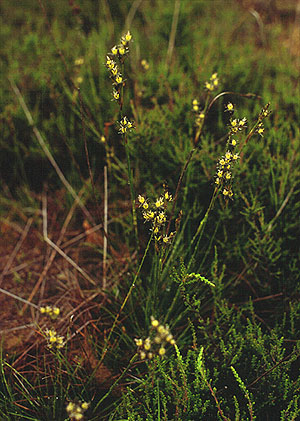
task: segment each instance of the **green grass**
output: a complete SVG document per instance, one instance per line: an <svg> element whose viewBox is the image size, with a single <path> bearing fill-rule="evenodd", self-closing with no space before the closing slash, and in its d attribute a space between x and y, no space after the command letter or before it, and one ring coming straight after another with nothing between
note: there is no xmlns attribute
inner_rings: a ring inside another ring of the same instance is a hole
<svg viewBox="0 0 300 421"><path fill-rule="evenodd" d="M35 326L27 329L29 340L6 353L8 332L3 329L0 383L0 412L2 420L68 420L68 402L90 402L84 416L87 420L297 420L299 416L299 269L299 94L299 57L295 54L296 32L294 4L275 2L265 6L254 1L245 8L237 1L113 1L64 3L27 1L23 3L2 1L0 17L2 68L0 82L1 121L0 162L2 184L0 222L21 235L27 222L31 244L19 242L14 265L28 262L28 269L3 274L2 288L29 302L24 317ZM216 165L229 147L226 143L230 129L230 114L223 109L229 101L235 104L234 118L247 118L247 128L237 136L240 158L233 168L233 200L226 200L215 184ZM150 205L167 190L174 198L180 174L184 175L175 201L169 203L166 213L174 238L170 245L163 246L154 236L165 235L168 222L151 233L151 223L144 221L139 195L146 197ZM133 37L124 66L117 64L126 82L120 91L123 109L112 99L112 83L105 65L107 55L129 28ZM136 339L144 340L150 335L154 355L160 347L154 344L155 327L151 327L152 316L169 328L177 344L163 340L166 356L143 360L143 345L137 348ZM77 234L105 221L105 202L108 206L107 239L102 229L72 245L67 243ZM62 349L48 348L43 333L46 327L55 329L66 341ZM264 136L249 135L263 107L269 102L272 113L264 121ZM59 318L52 322L38 315L38 308L49 303L62 309ZM51 260L52 247L44 242L45 216L48 221L48 237L66 253ZM206 115L203 127L196 128L192 101L196 98ZM136 126L130 133L118 134L120 120L126 115ZM210 93L203 88L214 72L220 77L217 89ZM17 325L22 325L20 300L15 299ZM37 281L48 263L45 281ZM44 261L31 254L37 247ZM33 120L24 113L24 101ZM143 59L149 63L149 70L142 66ZM78 194L82 204L74 206ZM36 284L38 292L29 297Z"/></svg>

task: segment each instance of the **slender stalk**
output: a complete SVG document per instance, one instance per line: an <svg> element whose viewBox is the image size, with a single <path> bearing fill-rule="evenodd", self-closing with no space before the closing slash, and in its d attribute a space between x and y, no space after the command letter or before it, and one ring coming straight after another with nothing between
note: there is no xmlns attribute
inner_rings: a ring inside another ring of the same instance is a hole
<svg viewBox="0 0 300 421"><path fill-rule="evenodd" d="M159 378L158 376L156 380L157 394L157 413L158 421L162 420L161 419L160 414L160 397L159 382Z"/></svg>
<svg viewBox="0 0 300 421"><path fill-rule="evenodd" d="M199 266L200 268L203 267L204 264L211 249L213 241L214 241L217 231L221 222L221 218L218 218L218 220L215 226L214 232L213 235L210 236L210 241L207 247L206 248L205 253L200 265Z"/></svg>
<svg viewBox="0 0 300 421"><path fill-rule="evenodd" d="M127 136L126 137L126 133L123 133L122 136L123 143L125 148L127 163L127 170L128 182L130 189L131 202L132 210L132 216L134 231L137 250L139 245L138 236L137 219L135 205L135 192L134 188L132 172L131 167L130 155ZM120 101L119 106L120 104L120 122L123 118L123 114L124 94L124 83L121 88ZM122 63L121 70L122 74L124 74L124 63Z"/></svg>
<svg viewBox="0 0 300 421"><path fill-rule="evenodd" d="M242 143L240 148L242 152L244 145L246 145L255 132L255 130L260 122L259 118L256 123L254 125L250 131L248 135L245 139L243 143Z"/></svg>
<svg viewBox="0 0 300 421"><path fill-rule="evenodd" d="M51 164L54 168L61 181L72 196L78 203L86 217L90 222L95 223L91 215L81 201L73 188L67 180L50 152L40 132L37 128L22 95L13 80L9 77L9 81L15 94L18 99L30 126L31 126L35 136L48 159Z"/></svg>
<svg viewBox="0 0 300 421"><path fill-rule="evenodd" d="M168 235L170 227L171 222L174 214L175 207L178 197L179 192L182 182L184 176L190 163L195 152L198 149L199 145L199 139L202 132L203 127L205 119L206 116L209 109L208 105L209 97L209 93L206 98L204 109L204 112L203 110L205 116L201 124L197 129L194 140L194 146L192 150L190 151L184 166L181 172L177 185L170 216L168 225L166 231L166 235Z"/></svg>
<svg viewBox="0 0 300 421"><path fill-rule="evenodd" d="M219 191L219 187L216 187L214 191L208 208L203 219L201 220L196 232L192 240L191 245L192 247L195 242L197 237L198 237L198 239L192 255L187 268L188 271L190 267L198 250L203 233L204 229L206 225L209 214L213 208L215 201ZM248 142L255 132L256 129L261 120L259 117L251 129L249 133L242 144L241 143L240 151L242 152L243 148ZM216 99L217 98L221 96L221 94L214 98L213 100L209 106L208 109L210 109L211 105ZM223 95L225 94L227 93L223 93Z"/></svg>
<svg viewBox="0 0 300 421"><path fill-rule="evenodd" d="M167 68L169 68L171 61L174 48L175 44L175 40L178 22L180 7L180 0L176 0L174 6L172 25L170 34L168 47L166 59L166 64Z"/></svg>
<svg viewBox="0 0 300 421"><path fill-rule="evenodd" d="M132 22L137 11L143 1L144 0L135 0L132 4L125 21L124 30L124 32L128 31L132 24Z"/></svg>
<svg viewBox="0 0 300 421"><path fill-rule="evenodd" d="M157 300L158 292L159 280L161 276L162 270L162 250L160 249L156 254L154 264L155 264L154 277L154 281L152 285L151 284L149 294L150 296L152 295L153 304L155 304Z"/></svg>
<svg viewBox="0 0 300 421"><path fill-rule="evenodd" d="M138 237L137 218L135 204L135 192L133 182L133 177L131 167L130 155L128 145L127 138L124 134L124 142L126 154L127 162L128 182L130 188L130 192L132 209L132 215L135 238L137 249L139 244Z"/></svg>
<svg viewBox="0 0 300 421"><path fill-rule="evenodd" d="M108 224L108 180L107 169L107 165L105 165L104 168L104 230L107 234ZM107 238L108 237L104 236L103 241L103 282L102 286L104 290L106 287L106 282L107 262Z"/></svg>
<svg viewBox="0 0 300 421"><path fill-rule="evenodd" d="M207 94L203 111L204 115L204 117L201 122L201 123L198 127L196 131L195 137L194 139L194 143L196 147L198 144L199 139L202 132L202 129L204 125L206 115L210 108L210 106L208 106L208 104L210 96L211 95Z"/></svg>
<svg viewBox="0 0 300 421"><path fill-rule="evenodd" d="M94 409L94 411L96 411L101 403L107 398L115 387L117 385L127 372L130 367L136 358L138 354L134 354L132 358L130 360L127 366L122 373L111 386L108 391L99 401L96 405Z"/></svg>
<svg viewBox="0 0 300 421"><path fill-rule="evenodd" d="M176 291L176 293L173 299L170 307L169 307L164 319L164 323L165 322L170 319L169 318L169 317L172 312L175 305L180 294L180 288L178 287Z"/></svg>
<svg viewBox="0 0 300 421"><path fill-rule="evenodd" d="M10 255L8 260L7 261L1 274L0 275L0 286L4 276L5 276L11 267L11 266L21 247L29 231L33 221L33 218L29 218L17 244L16 245L13 251Z"/></svg>
<svg viewBox="0 0 300 421"><path fill-rule="evenodd" d="M101 357L98 363L88 381L87 385L91 382L94 377L95 374L99 367L102 363L104 359L108 349L108 344L109 342L116 325L119 318L129 298L130 297L142 267L150 246L153 236L153 232L150 237L143 256L137 271L131 284L127 294L122 304L118 313L115 318L111 329L106 339Z"/></svg>
<svg viewBox="0 0 300 421"><path fill-rule="evenodd" d="M166 231L166 235L168 235L170 227L170 226L173 216L176 202L177 202L179 192L183 178L186 172L188 166L191 160L196 149L196 145L189 153L188 157L184 166L181 172L177 185L175 193L172 207L168 225Z"/></svg>
<svg viewBox="0 0 300 421"><path fill-rule="evenodd" d="M1 288L0 287L0 292L13 298L24 303L37 309L39 309L40 308L36 305L12 293Z"/></svg>
<svg viewBox="0 0 300 421"><path fill-rule="evenodd" d="M49 239L47 225L48 227L47 216L47 202L46 197L44 194L42 202L43 206L42 212L43 222L43 235L44 241L48 244L57 252L67 261L86 279L92 284L96 286L96 282L80 267L77 264L74 260L73 260L56 245L53 241ZM40 283L37 283L34 289L35 290L39 284ZM31 300L32 296L30 296Z"/></svg>
<svg viewBox="0 0 300 421"><path fill-rule="evenodd" d="M219 189L216 187L207 210L203 218L200 222L196 232L193 238L191 244L191 248L195 242L197 237L198 237L198 239L192 255L189 261L189 263L187 267L187 271L189 271L191 265L198 250L200 243L208 218L209 214L213 208L217 195Z"/></svg>

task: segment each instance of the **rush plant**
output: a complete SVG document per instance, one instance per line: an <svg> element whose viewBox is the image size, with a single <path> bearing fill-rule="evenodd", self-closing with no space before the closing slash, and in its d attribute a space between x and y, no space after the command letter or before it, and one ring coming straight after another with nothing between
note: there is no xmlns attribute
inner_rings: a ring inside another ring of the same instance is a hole
<svg viewBox="0 0 300 421"><path fill-rule="evenodd" d="M1 20L6 71L10 79L0 86L3 109L3 190L0 213L1 231L5 244L2 260L0 298L4 314L0 332L3 337L0 359L0 420L174 420L298 420L299 414L299 291L298 212L300 141L297 115L295 59L289 58L274 40L288 46L285 30L278 15L273 19L233 1L220 8L213 2L139 2L95 2L63 4L55 0L53 4L40 1L38 14L32 6L31 15L20 3L16 15ZM35 177L37 166L43 167L43 176Z"/></svg>

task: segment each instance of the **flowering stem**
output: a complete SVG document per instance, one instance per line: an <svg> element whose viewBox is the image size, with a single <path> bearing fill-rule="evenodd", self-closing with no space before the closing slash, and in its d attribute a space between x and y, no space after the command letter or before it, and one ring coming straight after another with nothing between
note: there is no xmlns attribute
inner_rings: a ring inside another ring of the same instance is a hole
<svg viewBox="0 0 300 421"><path fill-rule="evenodd" d="M174 213L175 205L176 204L179 192L181 186L182 180L187 170L187 168L192 159L193 156L199 145L198 144L199 138L201 134L205 119L208 109L209 93L206 98L205 104L203 112L205 116L201 124L197 129L194 140L194 146L192 150L190 151L184 166L181 172L177 185L170 216L169 222L166 231L166 235L168 235L172 218Z"/></svg>
<svg viewBox="0 0 300 421"><path fill-rule="evenodd" d="M255 132L255 131L257 127L260 122L260 119L258 119L250 131L248 135L244 141L241 145L241 152L244 146L245 145L246 145Z"/></svg>
<svg viewBox="0 0 300 421"><path fill-rule="evenodd" d="M208 103L210 96L208 93L205 102L204 111L203 109L204 116L203 121L202 119L201 123L197 129L194 140L195 147L198 144L199 138L201 134L205 119L207 111L208 111Z"/></svg>
<svg viewBox="0 0 300 421"><path fill-rule="evenodd" d="M168 225L166 231L166 235L168 235L172 218L173 218L174 211L176 202L177 202L178 194L181 186L182 180L189 164L191 160L196 149L196 145L189 153L188 157L184 166L181 172L177 185L172 207Z"/></svg>
<svg viewBox="0 0 300 421"><path fill-rule="evenodd" d="M134 189L132 173L131 168L130 156L127 137L125 132L124 134L123 132L122 137L126 153L127 165L128 183L130 188L130 192L132 209L133 226L134 228L135 238L137 249L139 244L138 239L137 219L135 205L135 193ZM122 121L123 117L124 90L124 84L123 82L121 89L120 101L119 105L120 107L120 121ZM122 63L121 68L122 74L124 74L124 63Z"/></svg>

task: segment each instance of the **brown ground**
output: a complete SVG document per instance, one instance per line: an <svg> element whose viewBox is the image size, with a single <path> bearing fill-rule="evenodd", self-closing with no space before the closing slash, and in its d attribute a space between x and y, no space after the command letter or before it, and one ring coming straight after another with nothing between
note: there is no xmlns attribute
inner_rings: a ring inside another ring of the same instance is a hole
<svg viewBox="0 0 300 421"><path fill-rule="evenodd" d="M103 236L100 223L98 226L87 221L77 207L73 206L69 212L65 212L63 207L65 193L61 191L52 196L56 199L48 198L47 208L48 236L66 255L61 255L43 239L43 218L40 210L22 211L13 203L5 218L0 219L1 240L0 245L0 315L0 333L6 358L13 359L14 368L21 371L32 365L32 355L38 355L46 349L46 341L41 332L47 328L55 329L59 335L73 337L68 343L70 361L87 366L92 371L98 364L94 349L87 337L93 332L93 337L103 340L107 333L107 328L111 325L111 321L105 321L101 316L101 307L111 301L101 287L99 280L103 281L102 262ZM124 246L119 253L110 246L107 264L107 289L111 290L115 281L120 281L130 259L128 252ZM40 313L39 306L54 305L60 308L61 314L57 320L52 321ZM96 378L103 386L112 373L102 365L97 370ZM110 272L110 265L115 261L119 270L113 278ZM119 206L118 210L127 213L126 205ZM66 256L73 260L74 265L70 264ZM36 198L41 202L40 209L42 209L42 198ZM11 297L6 293L12 293L17 297ZM83 276L80 270L88 274Z"/></svg>

